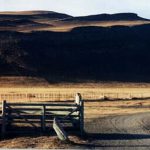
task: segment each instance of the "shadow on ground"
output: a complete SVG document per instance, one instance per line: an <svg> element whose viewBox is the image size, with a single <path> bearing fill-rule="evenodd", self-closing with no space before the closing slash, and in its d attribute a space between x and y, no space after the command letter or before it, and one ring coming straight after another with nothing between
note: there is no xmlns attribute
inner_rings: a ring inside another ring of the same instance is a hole
<svg viewBox="0 0 150 150"><path fill-rule="evenodd" d="M125 134L117 133L107 134L109 133L105 134L100 134L88 133L87 135L86 133L86 137L91 141L96 140L131 140L146 139L150 139L150 133L149 135L143 134Z"/></svg>
<svg viewBox="0 0 150 150"><path fill-rule="evenodd" d="M85 138L88 142L86 144L82 144L72 143L74 145L78 147L89 148L99 147L104 148L139 148L141 147L146 148L150 147L150 144L146 145L147 144L130 144L129 142L127 143L118 144L120 145L114 143L113 145L112 142L109 142L113 140L114 141L122 141L127 140L125 141L131 140L129 141L134 140L150 139L150 135L140 134L120 134L116 133L108 134L98 134L86 133L85 136ZM100 144L103 143L100 141L107 141L107 143ZM97 141L96 142L96 143L93 142ZM99 143L97 142L98 140L99 142Z"/></svg>

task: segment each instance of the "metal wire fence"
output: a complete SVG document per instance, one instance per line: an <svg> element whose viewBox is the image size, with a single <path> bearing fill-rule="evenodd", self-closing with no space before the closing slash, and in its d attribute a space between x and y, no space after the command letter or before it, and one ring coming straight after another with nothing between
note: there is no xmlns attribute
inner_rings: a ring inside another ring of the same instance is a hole
<svg viewBox="0 0 150 150"><path fill-rule="evenodd" d="M65 92L55 91L57 92L41 93L6 93L8 94L1 93L0 96L0 101L5 100L15 102L27 102L44 101L55 101L70 100L74 100L74 95L77 93L69 92ZM117 100L128 99L139 99L150 98L150 93L110 93L92 92L84 92L82 93L81 94L83 98L83 99L90 100L114 100L119 99Z"/></svg>

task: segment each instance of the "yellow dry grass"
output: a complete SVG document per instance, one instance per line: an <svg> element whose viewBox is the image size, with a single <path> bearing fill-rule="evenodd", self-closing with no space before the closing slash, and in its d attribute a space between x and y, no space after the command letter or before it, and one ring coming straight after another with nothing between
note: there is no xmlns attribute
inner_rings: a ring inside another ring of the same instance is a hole
<svg viewBox="0 0 150 150"><path fill-rule="evenodd" d="M41 28L37 30L49 31L62 32L68 32L75 28L80 27L92 26L99 27L105 27L120 26L134 26L146 24L150 24L150 21L98 21L94 22L77 22L67 23L69 24L65 23L58 23L60 24L55 23L55 27L49 27L43 28L41 30Z"/></svg>
<svg viewBox="0 0 150 150"><path fill-rule="evenodd" d="M131 99L125 100L104 100L100 99L100 93L107 94L109 93L114 94L125 94L125 97L127 93L133 94L138 97L140 92L141 94L148 93L149 95L150 88L150 84L146 83L128 83L114 82L84 83L71 83L53 84L49 84L43 79L32 78L22 77L21 78L15 77L10 78L6 77L0 77L0 86L1 84L0 93L3 94L17 94L24 93L24 94L28 93L32 94L36 93L40 94L44 94L48 93L57 95L58 94L63 93L67 94L59 100L66 100L66 96L71 95L72 101L74 98L74 93L79 92L83 95L83 99L89 98L89 101L85 101L85 122L87 122L94 118L98 118L106 116L132 114L137 113L150 112L150 99L132 100ZM25 137L13 137L10 139L5 139L0 141L0 147L3 148L69 148L73 145L64 144L60 143L55 136L37 136L30 137L32 136ZM74 136L69 136L71 141L77 144L83 144L87 142ZM20 98L18 99L17 95L10 101L15 101L16 98L20 103ZM31 101L37 101L37 98L30 98ZM49 99L45 99L44 100L42 96L40 100L47 101ZM90 98L86 96L92 96L92 95L96 96ZM24 84L24 80L27 84ZM22 101L26 101L23 98Z"/></svg>
<svg viewBox="0 0 150 150"><path fill-rule="evenodd" d="M146 100L130 100L112 101L108 101L90 102L86 102L85 105L85 118L88 119L97 118L106 116L117 115L124 115L128 114L141 113L150 112L150 99Z"/></svg>
<svg viewBox="0 0 150 150"><path fill-rule="evenodd" d="M45 26L37 26L32 27L27 25L12 27L0 27L0 31L13 31L24 32L41 31L46 31L63 32L68 32L75 28L80 27L92 26L99 27L104 27L121 26L130 26L128 27L142 25L146 24L150 24L150 21L139 21L141 20L133 21L97 21L89 22L91 21L82 22L80 21L66 22L59 20L52 20L44 19L46 20L40 19L33 19L33 21L38 23L45 24L47 25Z"/></svg>
<svg viewBox="0 0 150 150"><path fill-rule="evenodd" d="M105 98L112 99L123 99L144 98L149 98L150 96L150 84L146 83L133 83L105 82L93 83L95 82L87 83L66 83L54 84L50 84L45 80L41 78L23 77L1 77L0 80L0 100L6 100L20 102L24 102L28 101L32 102L37 101L46 101L67 100L74 100L74 95L77 93L81 93L83 98L83 99L90 100L101 100Z"/></svg>

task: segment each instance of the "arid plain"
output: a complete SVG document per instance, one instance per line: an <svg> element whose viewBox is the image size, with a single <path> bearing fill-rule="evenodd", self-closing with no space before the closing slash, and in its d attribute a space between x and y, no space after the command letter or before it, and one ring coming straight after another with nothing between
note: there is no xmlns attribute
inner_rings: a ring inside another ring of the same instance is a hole
<svg viewBox="0 0 150 150"><path fill-rule="evenodd" d="M110 15L106 14L80 17L75 17L63 14L48 11L27 11L25 12L5 12L0 13L0 30L1 34L0 47L1 52L0 56L0 100L10 102L43 102L56 101L73 102L75 98L75 93L81 93L85 107L85 123L84 127L85 131L85 137L81 138L75 134L69 134L70 143L65 144L58 141L57 137L51 133L44 135L12 135L0 141L0 148L96 148L127 149L131 148L138 149L145 149L149 148L150 138L149 134L150 132L149 122L150 114L150 93L149 70L148 61L149 63L149 43L149 27L150 21L131 13L127 13Z"/></svg>
<svg viewBox="0 0 150 150"><path fill-rule="evenodd" d="M119 139L125 141L125 148L130 145L131 146L137 147L137 142L136 135L128 135L130 132L127 125L131 121L132 123L134 118L135 120L133 126L137 127L138 122L140 122L141 129L144 125L149 131L149 127L147 127L147 119L143 118L146 118L150 112L150 104L149 99L150 84L146 83L129 83L113 82L85 83L87 84L77 83L49 84L42 79L22 77L21 78L15 77L2 77L0 81L1 85L0 92L8 98L10 102L24 102L28 101L32 102L51 101L64 101L68 100L73 101L75 93L80 92L82 96L85 101L85 130L88 138L81 139L75 135L70 135L69 137L72 142L69 144L63 144L59 142L55 136L49 137L48 135L42 136L33 136L33 135L25 137L15 136L13 138L2 140L0 143L0 147L3 148L61 148L73 147L74 148L89 148L89 146L94 147L97 145L98 147L109 146L111 145L106 142L101 142L106 138L121 138L120 132L126 130L126 133L124 133L125 139ZM38 93L37 97L24 97L22 98L20 94L24 94L35 95L35 93ZM109 131L118 128L116 137L115 134L109 137ZM96 133L102 136L100 141L96 140L96 135L90 135ZM120 146L115 142L111 142L113 148ZM127 142L127 140L133 137L135 141L131 140L134 143ZM123 121L125 125L119 125ZM10 99L9 99L11 95L15 95ZM109 122L110 127L108 128L108 122ZM119 96L120 94L120 98L115 96ZM42 143L41 140L45 140ZM148 143L147 139L145 142ZM142 118L140 116L143 114ZM103 125L106 123L107 125ZM9 79L9 85L8 81Z"/></svg>

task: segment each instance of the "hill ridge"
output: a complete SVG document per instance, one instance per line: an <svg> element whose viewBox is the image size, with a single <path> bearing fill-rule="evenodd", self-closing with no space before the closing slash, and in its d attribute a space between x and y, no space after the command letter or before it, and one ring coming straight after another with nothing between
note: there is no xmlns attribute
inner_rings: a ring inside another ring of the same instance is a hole
<svg viewBox="0 0 150 150"><path fill-rule="evenodd" d="M89 15L81 16L77 16L75 17L65 13L61 13L53 11L37 10L30 10L32 11L28 10L30 11L0 11L0 15L37 15L52 14L57 14L70 16L71 18L65 20L68 21L72 19L79 19L88 20L88 19L92 21L92 17L94 21L94 19L105 20L103 21L108 20L113 20L113 16L115 21L115 19L118 20L126 19L133 20L131 19L136 20L134 19L143 20L150 20L139 16L138 14L134 13L127 12L123 13L115 13L111 14L107 13L97 14Z"/></svg>
<svg viewBox="0 0 150 150"><path fill-rule="evenodd" d="M133 13L120 13L110 14L105 13L101 14L91 15L85 16L81 16L68 19L65 20L68 21L74 21L78 20L83 21L112 21L127 20L125 21L129 20L127 21L131 20L129 21L136 20L142 20L149 21L149 19L143 18L139 16L137 15L139 14Z"/></svg>

